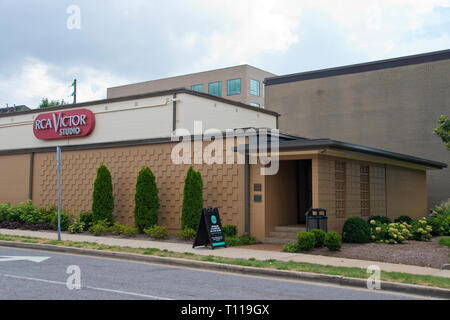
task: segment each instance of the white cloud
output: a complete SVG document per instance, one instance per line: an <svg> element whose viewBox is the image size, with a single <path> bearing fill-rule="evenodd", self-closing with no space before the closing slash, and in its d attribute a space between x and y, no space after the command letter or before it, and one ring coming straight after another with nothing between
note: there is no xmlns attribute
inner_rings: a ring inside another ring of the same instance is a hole
<svg viewBox="0 0 450 320"><path fill-rule="evenodd" d="M14 101L0 101L0 105L3 106L7 103L11 106L14 104L19 105L24 104L31 108L37 107L44 96L52 100L59 100L63 99L67 102L72 102L74 98L70 95L73 91L72 83L74 78L77 78L77 102L90 101L106 98L106 88L121 83L127 83L130 82L104 71L94 69L90 67L71 67L67 69L50 64L35 58L29 57L24 62L18 69L18 72L8 75L0 75L0 97L14 99Z"/></svg>
<svg viewBox="0 0 450 320"><path fill-rule="evenodd" d="M226 22L221 29L213 31L203 39L208 45L210 49L206 57L201 63L206 67L216 67L220 65L229 65L249 61L258 54L273 53L283 54L295 44L301 42L302 36L299 26L306 14L314 13L328 18L327 27L334 30L339 30L344 44L366 53L367 58L382 58L394 55L414 46L404 40L405 35L422 33L425 27L433 24L438 20L433 10L438 7L450 7L450 0L367 0L363 1L357 0L338 1L320 0L309 1L287 0L270 1L272 0L247 1L231 0L225 2L217 0L197 0L198 5L206 6L212 14L219 16ZM432 48L445 46L444 42L448 37L444 34L432 41ZM314 50L314 48L304 48L304 50Z"/></svg>

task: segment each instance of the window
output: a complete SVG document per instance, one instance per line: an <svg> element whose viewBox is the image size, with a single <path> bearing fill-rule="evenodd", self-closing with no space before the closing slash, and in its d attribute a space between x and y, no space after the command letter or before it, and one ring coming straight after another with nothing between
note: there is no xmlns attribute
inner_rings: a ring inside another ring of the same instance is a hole
<svg viewBox="0 0 450 320"><path fill-rule="evenodd" d="M251 95L260 96L260 85L259 81L252 79L250 79L250 93Z"/></svg>
<svg viewBox="0 0 450 320"><path fill-rule="evenodd" d="M219 96L220 98L222 91L221 84L220 80L219 82L215 82L211 83L208 84L208 93L212 95Z"/></svg>
<svg viewBox="0 0 450 320"><path fill-rule="evenodd" d="M228 96L241 94L241 79L235 79L231 80L227 80L227 94Z"/></svg>
<svg viewBox="0 0 450 320"><path fill-rule="evenodd" d="M361 216L364 217L369 217L370 215L370 169L368 165L361 165L360 168L360 192L361 212Z"/></svg>
<svg viewBox="0 0 450 320"><path fill-rule="evenodd" d="M251 101L250 105L256 107L258 107L259 109L260 105L260 104L252 102Z"/></svg>
<svg viewBox="0 0 450 320"><path fill-rule="evenodd" d="M335 161L335 212L336 218L346 218L346 166L345 162L339 161Z"/></svg>
<svg viewBox="0 0 450 320"><path fill-rule="evenodd" d="M198 85L193 85L191 86L191 90L199 92L204 92L204 88L203 84L196 84Z"/></svg>

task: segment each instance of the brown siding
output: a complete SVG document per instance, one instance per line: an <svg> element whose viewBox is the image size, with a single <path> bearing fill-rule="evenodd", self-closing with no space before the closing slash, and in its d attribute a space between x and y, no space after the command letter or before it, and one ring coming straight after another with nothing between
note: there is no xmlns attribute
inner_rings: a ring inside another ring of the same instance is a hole
<svg viewBox="0 0 450 320"><path fill-rule="evenodd" d="M30 160L30 154L25 154L21 155L4 155L0 156L0 203L7 203L16 204L28 200L29 192Z"/></svg>
<svg viewBox="0 0 450 320"><path fill-rule="evenodd" d="M138 173L143 166L147 166L155 173L160 199L159 224L167 226L172 231L179 229L181 224L181 212L183 197L184 181L189 165L176 165L172 163L171 158L172 143L154 145L62 152L62 207L72 213L90 210L92 203L92 192L97 169L103 162L111 171L115 201L114 217L122 223L134 224L134 202L135 186ZM244 165L223 165L194 165L195 169L201 171L203 177L205 206L218 207L223 224L232 224L237 226L240 233L244 232ZM41 153L35 155L34 170L34 184L35 204L47 206L57 203L57 185L56 158L54 153Z"/></svg>
<svg viewBox="0 0 450 320"><path fill-rule="evenodd" d="M266 235L273 230L275 226L295 225L297 221L297 165L296 161L280 161L280 165L278 174L273 176L265 176L266 193L265 217L265 229Z"/></svg>
<svg viewBox="0 0 450 320"><path fill-rule="evenodd" d="M392 166L387 166L386 170L387 206L387 213L390 218L396 218L402 215L407 215L414 219L416 219L427 215L426 179L426 173L422 171L398 167Z"/></svg>

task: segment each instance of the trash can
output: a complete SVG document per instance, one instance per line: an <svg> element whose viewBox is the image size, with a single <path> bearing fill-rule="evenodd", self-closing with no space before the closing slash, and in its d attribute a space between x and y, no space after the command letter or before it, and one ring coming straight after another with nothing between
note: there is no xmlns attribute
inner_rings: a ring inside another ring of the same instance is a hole
<svg viewBox="0 0 450 320"><path fill-rule="evenodd" d="M316 209L310 208L306 214L306 228L308 232L314 229L319 229L325 231L323 232L327 232L327 218L326 209L325 209L320 208Z"/></svg>

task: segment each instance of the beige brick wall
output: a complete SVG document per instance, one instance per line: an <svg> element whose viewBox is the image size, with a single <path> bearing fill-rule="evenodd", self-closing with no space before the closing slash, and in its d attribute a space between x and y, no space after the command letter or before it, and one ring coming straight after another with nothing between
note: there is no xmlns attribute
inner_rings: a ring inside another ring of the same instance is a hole
<svg viewBox="0 0 450 320"><path fill-rule="evenodd" d="M174 165L170 157L173 143L151 145L62 152L62 207L72 213L91 210L93 186L97 168L103 163L109 168L112 177L115 202L114 217L122 223L134 225L134 199L136 179L140 170L143 166L147 166L155 173L160 199L159 224L167 226L171 231L179 230L181 223L181 212L183 197L184 181L189 165ZM194 165L195 169L201 171L203 177L205 206L218 207L221 215L222 224L233 224L237 226L241 234L244 230L244 165L227 165ZM40 153L35 155L34 178L34 202L41 206L48 206L57 203L57 178L55 153Z"/></svg>
<svg viewBox="0 0 450 320"><path fill-rule="evenodd" d="M385 170L384 166L365 162L326 156L319 156L318 167L319 194L318 199L318 207L327 209L328 221L328 231L334 231L341 232L345 220L350 216L361 216L361 212L360 165L369 165L370 175L370 201L371 215L386 215L385 178ZM339 217L336 214L336 209L335 168L336 161L344 161L346 165L345 188L345 217Z"/></svg>

